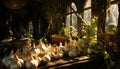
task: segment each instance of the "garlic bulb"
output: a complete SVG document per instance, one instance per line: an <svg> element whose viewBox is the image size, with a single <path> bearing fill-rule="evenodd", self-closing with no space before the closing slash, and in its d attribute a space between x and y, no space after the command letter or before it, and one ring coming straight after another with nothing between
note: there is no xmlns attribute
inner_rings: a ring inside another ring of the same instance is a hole
<svg viewBox="0 0 120 69"><path fill-rule="evenodd" d="M46 56L43 56L42 60L45 62L50 62L51 61L51 57L48 55L44 55Z"/></svg>
<svg viewBox="0 0 120 69"><path fill-rule="evenodd" d="M32 48L34 49L31 49L30 54L33 56L38 56L36 55L40 54L40 49L36 48Z"/></svg>
<svg viewBox="0 0 120 69"><path fill-rule="evenodd" d="M37 68L40 63L41 59L39 56L37 59L34 59L31 55L32 59L33 60L27 61L25 65L27 69L32 69Z"/></svg>
<svg viewBox="0 0 120 69"><path fill-rule="evenodd" d="M17 63L18 64L20 68L24 65L24 60L19 58L15 53L15 56Z"/></svg>
<svg viewBox="0 0 120 69"><path fill-rule="evenodd" d="M65 52L61 51L56 53L54 58L57 59L59 59L63 57L64 53Z"/></svg>
<svg viewBox="0 0 120 69"><path fill-rule="evenodd" d="M26 64L25 65L27 69L33 69L37 67L38 67L39 63L37 60L33 60L26 62Z"/></svg>
<svg viewBox="0 0 120 69"><path fill-rule="evenodd" d="M24 44L22 51L24 54L28 54L31 49L31 46L25 45Z"/></svg>
<svg viewBox="0 0 120 69"><path fill-rule="evenodd" d="M67 53L70 51L70 45L69 47L65 41L64 52Z"/></svg>
<svg viewBox="0 0 120 69"><path fill-rule="evenodd" d="M47 48L47 52L53 52L53 48L50 43Z"/></svg>
<svg viewBox="0 0 120 69"><path fill-rule="evenodd" d="M5 65L6 67L10 67L9 66L14 60L14 56L13 51L14 53L13 49L10 53L10 55L3 58L2 61L3 65Z"/></svg>
<svg viewBox="0 0 120 69"><path fill-rule="evenodd" d="M10 64L9 69L21 69L21 68L19 64L14 62L15 63Z"/></svg>
<svg viewBox="0 0 120 69"><path fill-rule="evenodd" d="M6 69L7 68L11 65L9 64L13 64L14 63L14 59L12 58L8 58L8 60L7 58L3 64L5 65Z"/></svg>
<svg viewBox="0 0 120 69"><path fill-rule="evenodd" d="M60 42L59 46L60 50L63 50L64 49L64 45L63 47L62 42Z"/></svg>
<svg viewBox="0 0 120 69"><path fill-rule="evenodd" d="M37 57L36 59L40 65L40 62L41 64L42 58L41 57Z"/></svg>
<svg viewBox="0 0 120 69"><path fill-rule="evenodd" d="M45 42L44 44L40 38L39 45L40 49L43 51L47 51L47 46L46 48Z"/></svg>
<svg viewBox="0 0 120 69"><path fill-rule="evenodd" d="M77 56L77 50L78 49L74 48L70 50L68 54L70 57L73 57Z"/></svg>
<svg viewBox="0 0 120 69"><path fill-rule="evenodd" d="M43 51L47 51L47 46L46 48L45 44L42 44L41 48L39 48Z"/></svg>
<svg viewBox="0 0 120 69"><path fill-rule="evenodd" d="M65 52L61 51L58 53L59 55L61 59L64 55L64 53Z"/></svg>
<svg viewBox="0 0 120 69"><path fill-rule="evenodd" d="M50 58L54 58L55 57L55 53L53 52L52 52L48 54L50 57Z"/></svg>

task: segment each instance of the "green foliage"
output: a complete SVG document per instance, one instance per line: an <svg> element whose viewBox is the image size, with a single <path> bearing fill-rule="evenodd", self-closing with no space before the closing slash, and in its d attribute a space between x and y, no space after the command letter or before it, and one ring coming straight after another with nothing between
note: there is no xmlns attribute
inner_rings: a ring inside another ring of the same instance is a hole
<svg viewBox="0 0 120 69"><path fill-rule="evenodd" d="M96 39L97 31L97 19L93 18L91 24L89 25L84 24L81 32L82 36L91 37L95 37Z"/></svg>
<svg viewBox="0 0 120 69"><path fill-rule="evenodd" d="M78 50L81 51L86 52L88 54L94 53L95 54L102 53L105 49L104 50L104 45L100 42L97 41L97 25L98 19L94 18L93 17L91 24L87 25L88 24L83 24L82 23L83 27L81 32L82 38L79 38L78 41Z"/></svg>
<svg viewBox="0 0 120 69"><path fill-rule="evenodd" d="M77 36L78 32L77 29L73 26L64 27L64 22L63 25L61 29L59 31L59 35L63 35L67 37L68 37L69 40L71 38L74 37L78 38L78 34Z"/></svg>
<svg viewBox="0 0 120 69"><path fill-rule="evenodd" d="M116 34L117 30L116 26L112 25L109 25L108 28L108 32L111 34Z"/></svg>

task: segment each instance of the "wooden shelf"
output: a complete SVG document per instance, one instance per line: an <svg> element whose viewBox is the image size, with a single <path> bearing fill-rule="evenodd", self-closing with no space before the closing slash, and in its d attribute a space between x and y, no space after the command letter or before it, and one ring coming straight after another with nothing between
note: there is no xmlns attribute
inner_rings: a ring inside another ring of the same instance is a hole
<svg viewBox="0 0 120 69"><path fill-rule="evenodd" d="M44 65L40 65L39 68L42 69L78 69L78 67L81 69L106 69L106 65L102 56L97 56L99 55L95 56L96 55L92 56L86 55L88 56L83 56L72 58L65 58L51 62L47 63L49 64Z"/></svg>

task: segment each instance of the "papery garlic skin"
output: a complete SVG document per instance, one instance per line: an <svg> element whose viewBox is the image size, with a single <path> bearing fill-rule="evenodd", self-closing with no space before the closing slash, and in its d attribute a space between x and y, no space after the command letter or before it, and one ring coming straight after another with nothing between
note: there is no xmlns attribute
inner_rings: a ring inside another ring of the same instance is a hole
<svg viewBox="0 0 120 69"><path fill-rule="evenodd" d="M33 60L26 62L26 64L25 65L27 69L33 69L38 67L39 63L37 60Z"/></svg>
<svg viewBox="0 0 120 69"><path fill-rule="evenodd" d="M74 57L77 56L77 49L76 48L71 50L70 50L68 54L70 57Z"/></svg>
<svg viewBox="0 0 120 69"><path fill-rule="evenodd" d="M50 62L51 61L51 57L48 55L46 55L41 59L46 62Z"/></svg>

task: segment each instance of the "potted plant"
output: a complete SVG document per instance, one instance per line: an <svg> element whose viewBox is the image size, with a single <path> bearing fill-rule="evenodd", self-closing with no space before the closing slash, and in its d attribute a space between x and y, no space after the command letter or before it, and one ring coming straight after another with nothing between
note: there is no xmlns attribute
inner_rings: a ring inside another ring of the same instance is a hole
<svg viewBox="0 0 120 69"><path fill-rule="evenodd" d="M71 39L72 38L77 38L78 36L77 37L78 31L72 26L64 27L64 22L63 25L59 31L58 30L58 34L51 35L51 39L53 43L57 44L58 45L61 41L64 45L66 41ZM73 30L70 30L71 29Z"/></svg>

